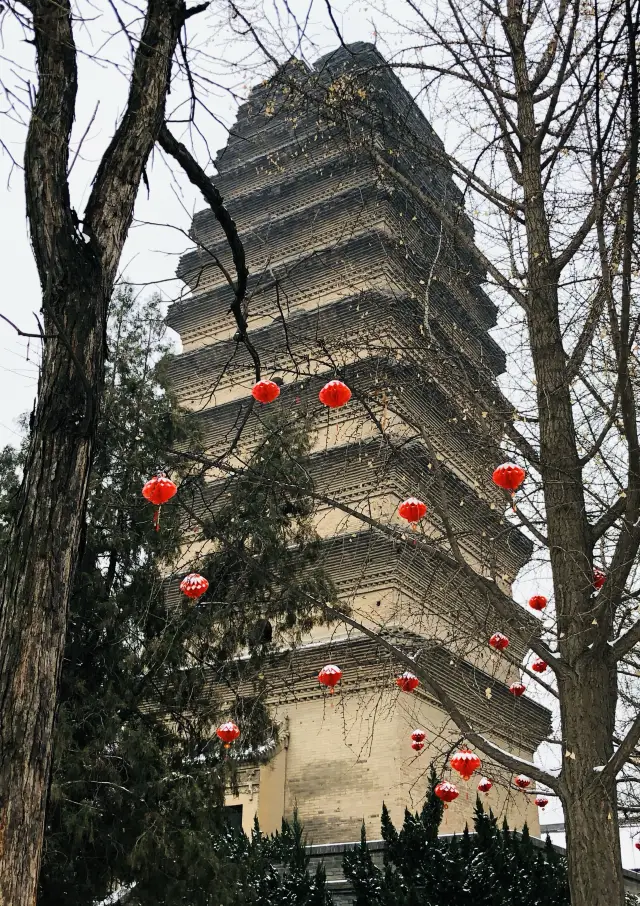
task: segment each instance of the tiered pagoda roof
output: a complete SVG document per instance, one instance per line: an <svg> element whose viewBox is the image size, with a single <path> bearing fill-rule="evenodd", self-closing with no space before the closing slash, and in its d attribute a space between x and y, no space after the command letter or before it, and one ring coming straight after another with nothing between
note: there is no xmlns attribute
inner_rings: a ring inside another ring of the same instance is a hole
<svg viewBox="0 0 640 906"><path fill-rule="evenodd" d="M460 548L482 574L497 573L507 587L530 555L530 542L502 517L505 496L490 483L491 470L501 461L500 443L511 408L497 387L496 377L505 370L505 355L488 331L496 324L496 308L481 286L485 275L474 253L444 232L432 209L380 172L371 149L394 154L394 165L472 238L473 230L441 142L414 102L371 45L356 44L319 59L312 70L293 60L273 79L253 90L217 163L216 182L237 225L250 269L246 313L251 341L260 356L263 376L278 378L283 386L277 405L312 410L318 435L309 468L320 500L319 531L332 500L361 513L378 498L382 520L397 527L396 504L406 496L419 496L429 504L427 536L449 551L438 515L432 455L436 455ZM234 271L227 243L211 211L201 211L193 220L194 248L183 256L177 272L191 292L169 308L168 323L181 335L184 352L171 365L171 380L180 400L197 414L206 448L212 457L222 455L243 424L239 447L245 455L257 441L264 412L250 400L254 365L237 332L225 270ZM486 716L487 732L492 728L485 690L494 682L457 652L456 669L451 671L441 640L457 626L466 643L500 627L471 582L420 549L345 515L324 541L324 562L341 596L358 608L358 598L381 586L395 587L417 614L423 600L444 627L429 655L457 700ZM321 385L338 376L354 391L349 407L329 413L316 399ZM549 723L544 709L522 699L532 747L545 735ZM218 472L194 506L197 513L216 507ZM347 130L339 102L342 93L352 91L359 100ZM511 626L532 636L536 620L515 608ZM512 701L502 685L493 700L508 724ZM360 639L357 658L378 658L371 641ZM293 654L302 677L305 654ZM425 623L425 642L433 637L433 625ZM526 647L515 643L513 653L523 657ZM306 694L306 677L295 694Z"/></svg>

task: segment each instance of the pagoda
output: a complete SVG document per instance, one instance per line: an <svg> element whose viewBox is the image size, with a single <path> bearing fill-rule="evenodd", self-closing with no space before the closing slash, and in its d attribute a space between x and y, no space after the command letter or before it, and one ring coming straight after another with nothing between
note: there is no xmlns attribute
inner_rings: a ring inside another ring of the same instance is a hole
<svg viewBox="0 0 640 906"><path fill-rule="evenodd" d="M311 470L320 502L315 519L323 544L323 563L352 619L382 635L381 640L338 623L320 627L279 660L269 676L269 705L280 727L280 745L268 763L241 769L238 794L226 800L249 831L257 814L263 831L272 831L297 807L310 839L317 844L357 840L363 818L374 838L384 800L395 821L423 800L431 758L444 770L449 753L464 741L439 704L421 687L409 696L396 687L395 677L404 670L392 648L424 663L479 731L528 760L549 732L549 712L527 696L513 698L507 686L519 677L528 634L536 633L537 621L515 605L511 622L497 615L468 571L457 566L450 532L459 556L508 595L514 578L531 555L531 544L507 518L505 495L491 483L491 471L505 458L500 448L511 410L498 388L497 376L505 370L505 354L488 332L496 323L496 307L482 288L486 276L473 249L473 228L440 139L374 46L358 42L320 58L311 68L293 59L272 78L253 89L217 159L215 181L238 228L251 272L245 307L250 339L260 358L263 377L279 380L282 392L274 407L310 406L315 426ZM171 366L172 383L180 403L196 412L209 455L245 456L258 436L262 408L250 402L255 369L230 309L233 264L226 240L211 211L203 209L192 220L194 247L182 257L177 273L189 289L169 310L167 322L181 336L182 350ZM506 812L512 827L538 828L537 810L499 766L485 764L482 771L496 780L488 801L496 813ZM477 777L447 813L447 832L463 830L475 802ZM318 390L337 377L354 391L349 405L331 411L318 402ZM411 495L425 501L429 511L415 533L397 515L398 504ZM319 685L317 675L327 662L340 665L344 676L333 697ZM486 643L496 629L511 635L510 658L498 657ZM417 754L409 744L414 727L426 730L426 747ZM212 489L221 476L211 473Z"/></svg>

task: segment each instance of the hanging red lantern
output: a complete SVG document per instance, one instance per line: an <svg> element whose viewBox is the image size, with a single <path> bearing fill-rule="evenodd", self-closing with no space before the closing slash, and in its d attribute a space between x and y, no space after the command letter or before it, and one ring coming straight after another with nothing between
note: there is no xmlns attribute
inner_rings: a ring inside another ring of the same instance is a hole
<svg viewBox="0 0 640 906"><path fill-rule="evenodd" d="M547 662L540 658L536 658L531 665L531 669L535 672L540 673L544 673L548 667Z"/></svg>
<svg viewBox="0 0 640 906"><path fill-rule="evenodd" d="M510 685L509 689L510 693L516 697L520 697L525 693L526 689L525 685L520 682L515 682Z"/></svg>
<svg viewBox="0 0 640 906"><path fill-rule="evenodd" d="M481 759L473 752L467 748L463 748L452 756L450 760L451 767L458 773L465 782L469 780L475 771L481 767Z"/></svg>
<svg viewBox="0 0 640 906"><path fill-rule="evenodd" d="M146 482L142 490L143 497L156 506L156 510L154 514L154 524L156 531L159 531L160 517L160 507L173 497L177 492L177 487L174 482L169 479L164 472L160 471L155 476Z"/></svg>
<svg viewBox="0 0 640 906"><path fill-rule="evenodd" d="M493 785L491 781L488 778L484 777L479 781L477 788L480 792L487 794L491 790Z"/></svg>
<svg viewBox="0 0 640 906"><path fill-rule="evenodd" d="M640 850L640 841L638 841L634 844L636 849Z"/></svg>
<svg viewBox="0 0 640 906"><path fill-rule="evenodd" d="M174 482L169 479L164 472L158 472L158 474L145 483L142 492L143 496L154 505L161 506L174 496L177 491L177 487Z"/></svg>
<svg viewBox="0 0 640 906"><path fill-rule="evenodd" d="M548 602L546 597L542 595L533 595L529 600L528 604L533 610L538 611L542 611L546 607Z"/></svg>
<svg viewBox="0 0 640 906"><path fill-rule="evenodd" d="M521 789L527 789L531 783L531 779L523 775L518 775L514 778L514 782L517 787Z"/></svg>
<svg viewBox="0 0 640 906"><path fill-rule="evenodd" d="M455 785L446 781L444 781L437 784L434 790L436 796L445 803L445 808L447 808L447 804L455 800L459 796L459 792Z"/></svg>
<svg viewBox="0 0 640 906"><path fill-rule="evenodd" d="M259 380L253 387L251 392L253 397L259 402L264 404L268 404L274 401L280 394L280 388L276 383L270 380Z"/></svg>
<svg viewBox="0 0 640 906"><path fill-rule="evenodd" d="M416 729L412 732L411 737L412 741L416 742L423 743L426 738L426 732L421 729Z"/></svg>
<svg viewBox="0 0 640 906"><path fill-rule="evenodd" d="M334 688L341 679L342 677L342 671L338 666L331 664L324 666L318 675L318 681L323 685L329 688L330 694L334 694Z"/></svg>
<svg viewBox="0 0 640 906"><path fill-rule="evenodd" d="M426 505L417 498L411 497L400 504L398 508L398 513L400 517L412 524L416 523L424 517L427 511Z"/></svg>
<svg viewBox="0 0 640 906"><path fill-rule="evenodd" d="M234 722L230 721L219 726L216 731L217 735L224 744L224 748L228 749L233 741L240 736L240 730Z"/></svg>
<svg viewBox="0 0 640 906"><path fill-rule="evenodd" d="M417 751L421 751L424 747L424 742L422 741L415 740L411 742L411 746L413 750Z"/></svg>
<svg viewBox="0 0 640 906"><path fill-rule="evenodd" d="M419 686L419 679L413 674L408 671L397 677L396 683L404 692L411 693Z"/></svg>
<svg viewBox="0 0 640 906"><path fill-rule="evenodd" d="M538 807L544 809L549 801L547 797L541 796L537 796L534 801L534 804Z"/></svg>
<svg viewBox="0 0 640 906"><path fill-rule="evenodd" d="M500 632L496 632L490 637L489 641L489 645L493 648L498 651L504 651L508 647L509 643L509 639Z"/></svg>
<svg viewBox="0 0 640 906"><path fill-rule="evenodd" d="M513 494L520 486L526 477L526 471L516 464L506 463L497 467L494 471L492 477L495 484L499 487L512 493Z"/></svg>
<svg viewBox="0 0 640 906"><path fill-rule="evenodd" d="M326 406L333 409L343 407L351 398L352 394L350 389L341 380L332 380L325 385L319 392L319 400Z"/></svg>
<svg viewBox="0 0 640 906"><path fill-rule="evenodd" d="M602 588L605 583L607 577L605 573L596 567L594 567L593 572L593 586L597 592Z"/></svg>
<svg viewBox="0 0 640 906"><path fill-rule="evenodd" d="M191 573L184 578L180 584L180 589L188 598L196 599L202 596L207 591L209 584L207 579L197 573Z"/></svg>

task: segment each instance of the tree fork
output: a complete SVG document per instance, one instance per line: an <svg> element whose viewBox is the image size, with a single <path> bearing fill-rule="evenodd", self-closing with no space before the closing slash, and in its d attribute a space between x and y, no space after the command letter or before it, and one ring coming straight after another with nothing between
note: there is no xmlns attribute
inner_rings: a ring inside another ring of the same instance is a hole
<svg viewBox="0 0 640 906"><path fill-rule="evenodd" d="M38 89L25 152L26 196L32 243L42 288L45 334L42 365L23 481L8 544L0 590L0 906L33 906L36 897L52 751L52 735L69 600L82 535L92 453L104 376L105 335L109 300L145 164L162 125L172 62L179 32L187 17L184 0L150 0L133 68L127 106L98 169L85 214L82 237L78 232L68 190L69 143L75 112L77 72L70 0L31 0L26 4L32 16L38 75Z"/></svg>

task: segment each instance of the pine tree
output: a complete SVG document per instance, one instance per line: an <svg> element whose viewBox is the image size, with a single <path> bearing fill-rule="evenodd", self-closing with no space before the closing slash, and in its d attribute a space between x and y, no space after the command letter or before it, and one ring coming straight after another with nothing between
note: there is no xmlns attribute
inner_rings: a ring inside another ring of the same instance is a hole
<svg viewBox="0 0 640 906"><path fill-rule="evenodd" d="M251 872L248 888L259 891L259 896L254 900L248 890L238 901L238 906L245 903L257 906L332 906L332 899L327 887L324 867L322 863L317 866L313 879L308 872L310 859L303 827L299 819L297 811L294 811L291 823L283 818L281 831L271 838L261 838L262 853L265 859L259 874ZM278 865L278 869L275 873L275 883L268 883L269 890L265 890L264 878L272 871L274 863ZM254 832L252 847L255 847L258 838Z"/></svg>
<svg viewBox="0 0 640 906"><path fill-rule="evenodd" d="M438 837L443 805L436 800L433 790L438 777L432 772L427 798L419 815L406 811L402 828L397 832L385 806L382 812L382 835L386 845L384 874L378 873L373 894L368 892L372 874L366 846L366 833L363 827L360 849L344 860L345 875L351 880L358 895L357 906L491 906L569 906L569 898L566 860L554 849L549 840L543 850L534 846L526 824L520 833L511 832L505 821L501 831L491 809L487 812L478 797L474 812L474 833L467 828L462 834L446 840Z"/></svg>
<svg viewBox="0 0 640 906"><path fill-rule="evenodd" d="M212 680L223 681L233 690L240 674L235 656L246 646L251 650L250 668L258 674L280 638L302 631L316 619L316 601L331 600L332 590L315 564L317 549L306 485L292 494L281 487L283 472L299 469L309 446L305 417L286 425L266 426L264 440L242 476L232 475L220 490L222 505L208 513L200 537L215 539L215 553L196 565L210 579L210 592L196 604L167 595L166 572L177 566L183 516L179 505L163 506L161 532L154 531L151 506L141 497L141 487L177 446L197 451L197 438L188 417L175 409L166 385L164 326L157 301L138 305L129 289L115 298L108 339L110 351L105 394L92 468L82 554L73 590L61 685L39 897L40 906L87 904L105 899L117 887L129 888L127 906L240 906L239 890L277 891L282 886L259 841L253 846L225 826L222 806L225 786L233 782L237 759L254 759L272 747L278 732L261 704L237 697L231 715L218 713L219 703L211 693ZM4 450L0 456L0 541L14 502L21 451ZM300 866L290 873L289 891L298 891L291 903L323 903L322 875L310 880ZM213 732L217 723L233 715L243 730L237 754L225 758ZM174 465L173 477L182 478L180 501L187 506L203 491L197 477ZM277 627L269 638L267 620Z"/></svg>
<svg viewBox="0 0 640 906"><path fill-rule="evenodd" d="M343 868L345 875L352 883L355 895L354 906L374 906L381 902L380 897L382 887L381 880L381 872L374 863L367 844L366 829L363 821L361 832L361 837L359 846L351 852L346 852L343 861Z"/></svg>

